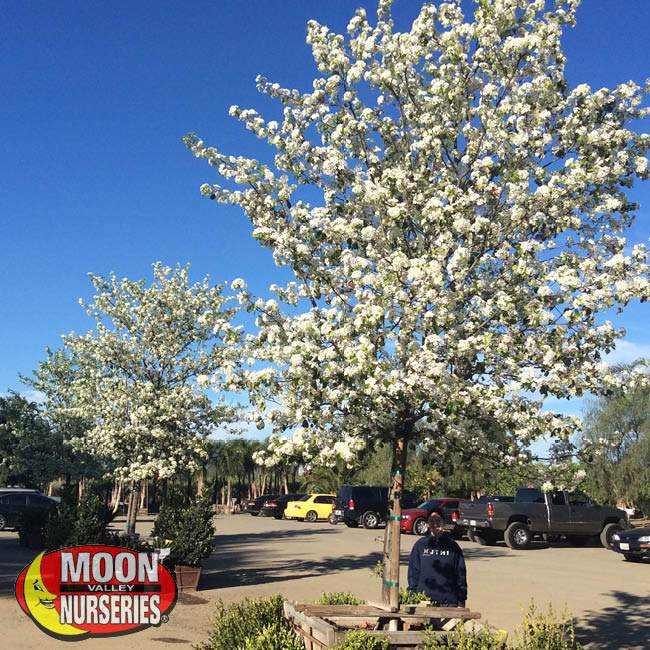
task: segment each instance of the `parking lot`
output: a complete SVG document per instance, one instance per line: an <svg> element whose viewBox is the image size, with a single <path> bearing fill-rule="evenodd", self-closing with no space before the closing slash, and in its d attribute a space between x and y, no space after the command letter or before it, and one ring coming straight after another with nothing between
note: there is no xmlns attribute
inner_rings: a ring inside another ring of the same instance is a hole
<svg viewBox="0 0 650 650"><path fill-rule="evenodd" d="M350 591L360 598L379 600L381 582L369 572L381 557L383 530L349 529L342 524L310 523L255 517L242 513L216 518L215 553L208 559L197 594L182 594L166 625L118 638L120 649L160 648L166 644L187 648L208 638L215 600L227 602L279 592L292 600L307 601L316 599L325 591ZM550 546L540 543L525 551L513 551L502 545L488 547L460 540L467 561L469 590L468 607L482 613L484 620L511 633L522 620L522 611L532 599L544 611L550 602L558 612L565 606L576 618L578 637L588 650L647 650L650 646L650 563L632 564L623 561L621 556L596 545L580 548L559 544ZM19 547L15 532L0 532L0 617L4 647L21 650L69 646L46 637L20 610L13 596L13 582L17 574L39 552ZM402 534L401 583L405 586L409 552L418 537ZM84 640L83 648L115 648L116 638ZM144 535L151 529L152 519L138 522L138 531Z"/></svg>

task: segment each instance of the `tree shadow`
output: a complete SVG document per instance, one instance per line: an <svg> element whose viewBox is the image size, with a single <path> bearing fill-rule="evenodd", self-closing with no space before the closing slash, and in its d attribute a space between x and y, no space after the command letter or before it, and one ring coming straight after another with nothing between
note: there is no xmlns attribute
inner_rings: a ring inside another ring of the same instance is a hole
<svg viewBox="0 0 650 650"><path fill-rule="evenodd" d="M650 599L646 596L639 596L620 591L613 591L609 594L616 599L617 605L597 611L589 611L575 622L576 638L583 644L594 644L589 646L601 650L647 650L650 646Z"/></svg>
<svg viewBox="0 0 650 650"><path fill-rule="evenodd" d="M270 561L263 566L255 567L233 567L233 563L224 562L224 556L219 553L214 553L205 564L200 583L201 590L206 589L217 589L240 586L247 586L286 581L319 576L359 569L372 569L382 557L381 552L373 552L363 556L343 556L331 557L315 560L298 560L290 558L276 561ZM224 566L232 567L225 570Z"/></svg>
<svg viewBox="0 0 650 650"><path fill-rule="evenodd" d="M342 532L332 527L328 528L323 527L311 528L307 527L288 530L279 529L275 530L262 531L254 533L221 534L217 531L215 538L215 542L218 548L225 548L230 546L239 547L258 544L262 541L271 540L288 540L300 537L307 537L315 535L328 535Z"/></svg>
<svg viewBox="0 0 650 650"><path fill-rule="evenodd" d="M482 560L486 560L509 556L514 557L519 557L516 555L511 555L506 547L494 546L485 546L473 545L472 547L463 547L463 554L466 559L482 561Z"/></svg>

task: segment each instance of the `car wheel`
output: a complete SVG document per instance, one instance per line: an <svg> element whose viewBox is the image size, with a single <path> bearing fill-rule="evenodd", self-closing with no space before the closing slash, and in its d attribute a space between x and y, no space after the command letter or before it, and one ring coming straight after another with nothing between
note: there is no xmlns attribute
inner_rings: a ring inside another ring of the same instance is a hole
<svg viewBox="0 0 650 650"><path fill-rule="evenodd" d="M7 520L5 516L1 514L0 515L0 531L5 529L7 525Z"/></svg>
<svg viewBox="0 0 650 650"><path fill-rule="evenodd" d="M355 528L359 525L357 521L352 521L346 520L345 523L347 527Z"/></svg>
<svg viewBox="0 0 650 650"><path fill-rule="evenodd" d="M338 522L339 521L337 516L333 514L330 514L328 517L328 523L329 523L333 525L337 524Z"/></svg>
<svg viewBox="0 0 650 650"><path fill-rule="evenodd" d="M514 522L509 525L504 534L504 539L508 547L512 549L525 549L529 547L532 537L531 531L527 525L521 522Z"/></svg>
<svg viewBox="0 0 650 650"><path fill-rule="evenodd" d="M467 537L470 542L476 543L476 540L474 532L470 529L468 529L467 533Z"/></svg>
<svg viewBox="0 0 650 650"><path fill-rule="evenodd" d="M284 515L276 515L273 517L277 520L279 520L283 519Z"/></svg>
<svg viewBox="0 0 650 650"><path fill-rule="evenodd" d="M311 523L316 522L318 518L317 512L312 510L312 511L307 512L305 516L305 521L307 521Z"/></svg>
<svg viewBox="0 0 650 650"><path fill-rule="evenodd" d="M570 545L576 547L580 547L585 546L589 538L588 536L580 535L568 535L567 538Z"/></svg>
<svg viewBox="0 0 650 650"><path fill-rule="evenodd" d="M362 520L362 524L364 528L369 529L373 529L377 528L380 522L380 519L376 512L369 511L363 514Z"/></svg>
<svg viewBox="0 0 650 650"><path fill-rule="evenodd" d="M426 535L429 529L427 522L424 518L418 518L413 525L413 532L418 535L422 536Z"/></svg>
<svg viewBox="0 0 650 650"><path fill-rule="evenodd" d="M609 549L610 545L611 537L616 533L624 529L618 524L616 523L612 523L605 525L600 535L600 541L602 546Z"/></svg>
<svg viewBox="0 0 650 650"><path fill-rule="evenodd" d="M625 561L637 563L642 561L642 556L640 556L632 554L626 554L628 553L624 554L624 559Z"/></svg>
<svg viewBox="0 0 650 650"><path fill-rule="evenodd" d="M249 513L253 516L258 516L259 514L259 512L252 512L252 511Z"/></svg>

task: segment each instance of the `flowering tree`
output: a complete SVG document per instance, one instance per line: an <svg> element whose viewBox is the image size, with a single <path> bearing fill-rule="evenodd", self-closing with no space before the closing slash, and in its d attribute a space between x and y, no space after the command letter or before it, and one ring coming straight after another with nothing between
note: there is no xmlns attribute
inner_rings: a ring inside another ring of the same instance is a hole
<svg viewBox="0 0 650 650"><path fill-rule="evenodd" d="M649 113L641 104L645 92L632 82L593 91L584 83L570 90L564 76L565 59L559 42L563 28L574 23L578 0L555 0L554 10L545 12L546 0L479 0L472 23L466 21L458 1L424 5L408 32L395 31L388 0L380 0L374 27L359 9L341 36L312 20L306 34L320 73L310 92L287 89L258 77L258 89L284 104L284 121L266 121L254 111L232 106L231 114L276 149L275 170L257 160L224 155L191 133L184 140L193 153L215 167L226 183L202 185L201 192L222 203L240 206L254 225L253 236L272 251L277 264L291 267L296 280L271 290L288 308L283 314L276 300L255 300L239 282L241 299L258 312L258 355L276 364L241 375L256 402L278 431L298 425L296 435L308 451L329 454L347 436L346 452L367 441L391 440L394 452L390 532L395 531L384 573L385 596L397 605L400 504L407 445L419 421L428 440L455 439L470 452L505 431L510 439L505 454L515 459L518 449L543 432L564 437L578 421L541 410L544 396L569 397L615 381L600 358L624 332L596 319L603 310L649 296L647 253L641 244L629 252L622 234L632 222L635 207L625 196L635 177L648 179L646 154L650 137L633 132L627 124ZM271 394L281 395L281 408L266 408Z"/></svg>
<svg viewBox="0 0 650 650"><path fill-rule="evenodd" d="M97 293L92 304L80 303L97 322L95 330L81 336L72 333L64 338L65 349L74 365L66 384L60 386L63 412L88 420L90 425L73 443L111 461L116 478L131 481L171 477L179 469L199 469L199 458L206 457L204 438L217 426L238 420L238 409L219 400L213 402L203 391L210 383L211 377L235 362L234 355L240 332L230 324L237 309L229 306L220 286L211 286L208 277L190 287L188 279L189 267L172 269L157 263L153 265L154 283L148 288L143 281L118 280L113 273L109 279L89 274ZM136 500L131 498L126 532L134 532Z"/></svg>

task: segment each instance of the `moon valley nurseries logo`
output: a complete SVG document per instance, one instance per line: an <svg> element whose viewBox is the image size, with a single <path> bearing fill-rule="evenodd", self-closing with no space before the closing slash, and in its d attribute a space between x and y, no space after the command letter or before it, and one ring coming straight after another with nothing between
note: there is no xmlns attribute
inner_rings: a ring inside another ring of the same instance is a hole
<svg viewBox="0 0 650 650"><path fill-rule="evenodd" d="M177 600L177 587L173 575L160 563L157 553L149 554L111 546L89 545L67 548L52 552L39 554L19 575L15 584L15 595L22 609L44 632L59 640L76 641L91 637L113 636L131 633L153 625L157 626L166 621Z"/></svg>

